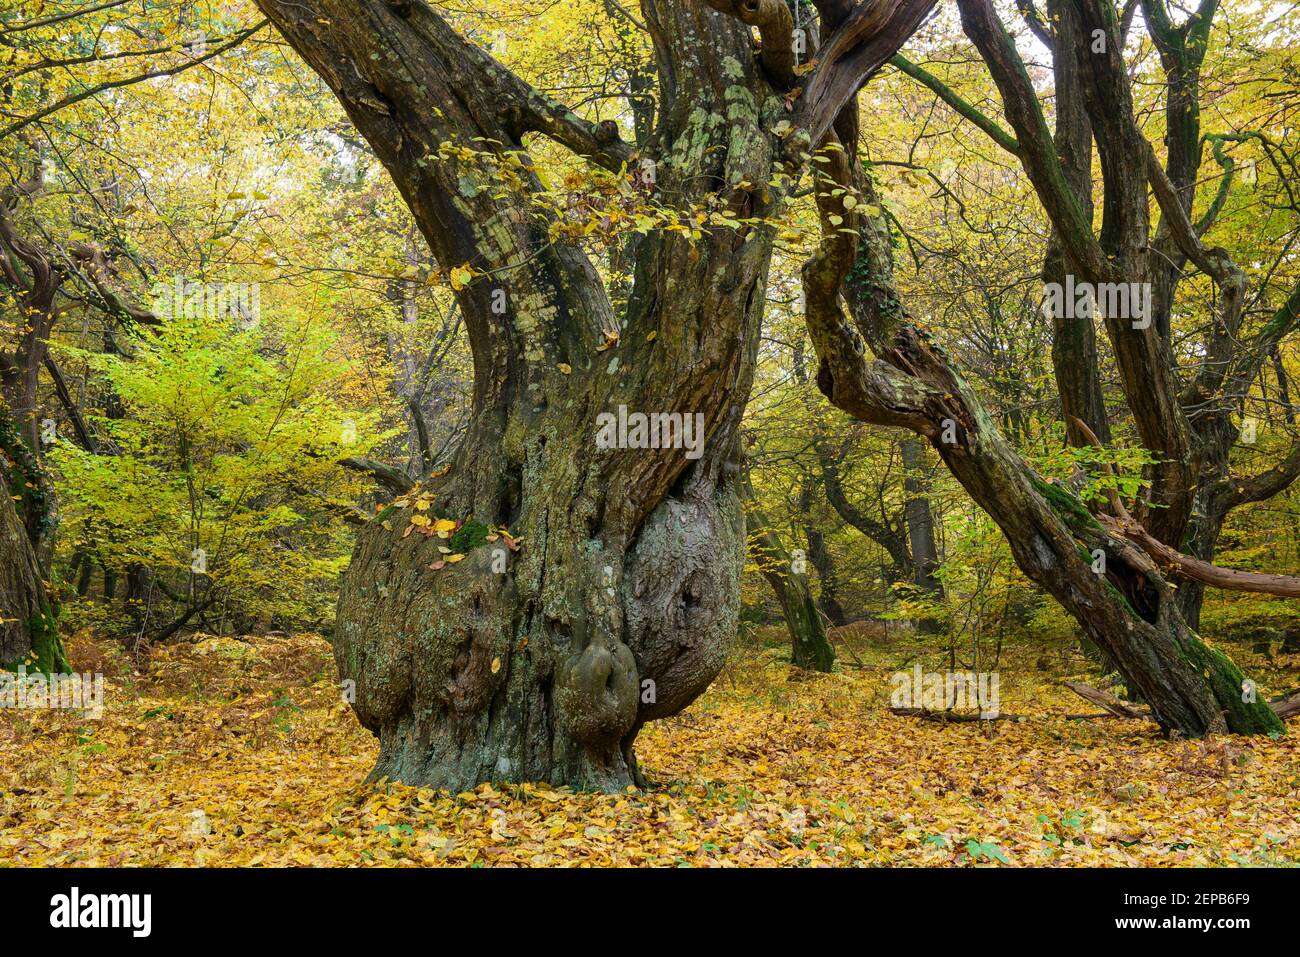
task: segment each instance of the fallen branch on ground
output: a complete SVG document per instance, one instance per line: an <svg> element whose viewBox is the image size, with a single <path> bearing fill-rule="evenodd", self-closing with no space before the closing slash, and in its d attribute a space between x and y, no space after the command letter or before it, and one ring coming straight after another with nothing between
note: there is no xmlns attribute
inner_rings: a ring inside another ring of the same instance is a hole
<svg viewBox="0 0 1300 957"><path fill-rule="evenodd" d="M1067 680L1062 683L1088 701L1106 710L1111 716L1132 719L1140 718L1149 719L1149 714L1123 702L1108 693L1077 682ZM1286 720L1300 715L1300 688L1270 699L1269 706L1281 719ZM1072 718L1089 716L1068 716Z"/></svg>
<svg viewBox="0 0 1300 957"><path fill-rule="evenodd" d="M1066 680L1061 683L1089 702L1101 708L1107 713L1115 717L1128 719L1149 718L1149 714L1123 702L1109 693L1078 682Z"/></svg>
<svg viewBox="0 0 1300 957"><path fill-rule="evenodd" d="M895 715L918 718L942 723L985 722L1001 720L1023 720L1026 716L1001 713L996 715L966 714L949 711L939 711L921 708L897 707L890 707L890 712Z"/></svg>
<svg viewBox="0 0 1300 957"><path fill-rule="evenodd" d="M1285 720L1300 715L1300 688L1269 700L1269 705L1279 718Z"/></svg>

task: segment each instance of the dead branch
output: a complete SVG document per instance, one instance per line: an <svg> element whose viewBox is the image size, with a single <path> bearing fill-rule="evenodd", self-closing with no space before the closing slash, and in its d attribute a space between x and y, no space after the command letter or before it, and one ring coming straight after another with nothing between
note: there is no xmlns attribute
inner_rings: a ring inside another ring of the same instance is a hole
<svg viewBox="0 0 1300 957"><path fill-rule="evenodd" d="M1141 719L1150 718L1149 714L1123 702L1111 694L1078 682L1066 680L1062 683L1090 703L1095 705L1114 717L1132 719Z"/></svg>
<svg viewBox="0 0 1300 957"><path fill-rule="evenodd" d="M1184 577L1221 589L1269 594L1281 597L1300 598L1300 577L1227 569L1183 554L1157 540L1138 523L1126 523L1118 527L1118 532L1137 544L1159 563Z"/></svg>
<svg viewBox="0 0 1300 957"><path fill-rule="evenodd" d="M1019 715L1000 713L996 715L966 714L949 711L939 711L921 708L897 707L890 707L890 713L901 716L918 718L925 720L941 723L989 722L1001 720L1023 720L1025 716Z"/></svg>
<svg viewBox="0 0 1300 957"><path fill-rule="evenodd" d="M1281 719L1285 720L1300 715L1300 688L1269 700L1270 707Z"/></svg>

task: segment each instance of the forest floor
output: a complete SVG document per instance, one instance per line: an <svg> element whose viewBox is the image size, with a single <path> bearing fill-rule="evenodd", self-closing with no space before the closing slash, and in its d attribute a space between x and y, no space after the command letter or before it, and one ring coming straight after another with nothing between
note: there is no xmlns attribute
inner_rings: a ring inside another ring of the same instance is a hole
<svg viewBox="0 0 1300 957"><path fill-rule="evenodd" d="M135 672L107 644L81 638L69 648L75 667L107 674L105 713L96 721L72 712L0 711L0 865L666 865L1300 865L1300 733L1273 739L1164 740L1146 721L1066 718L1093 709L1060 685L1061 671L1037 656L1004 653L1000 667L1002 710L1025 719L947 725L889 714L890 673L916 664L943 670L943 660L892 643L862 642L845 649L843 674L791 676L777 637L742 642L712 690L679 717L650 725L638 742L640 761L653 783L648 791L614 795L577 794L549 786L488 787L454 796L394 784L362 785L377 748L340 699L328 644L316 635L281 638L207 638L162 649ZM1056 662L1087 677L1082 658ZM1278 684L1297 683L1291 669L1273 673Z"/></svg>

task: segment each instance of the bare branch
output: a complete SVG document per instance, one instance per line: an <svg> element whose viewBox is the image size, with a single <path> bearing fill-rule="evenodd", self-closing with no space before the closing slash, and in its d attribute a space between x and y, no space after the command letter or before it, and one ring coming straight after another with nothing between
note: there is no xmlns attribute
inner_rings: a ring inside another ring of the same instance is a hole
<svg viewBox="0 0 1300 957"><path fill-rule="evenodd" d="M339 461L339 464L351 470L368 475L379 484L395 494L404 494L415 488L415 482L402 470L374 460L362 457L349 457Z"/></svg>
<svg viewBox="0 0 1300 957"><path fill-rule="evenodd" d="M71 257L80 267L114 318L124 318L140 325L156 325L159 320L150 308L129 298L118 288L111 264L103 250L95 244L81 242L72 244L68 250Z"/></svg>
<svg viewBox="0 0 1300 957"><path fill-rule="evenodd" d="M1286 457L1276 465L1265 471L1250 477L1233 482L1234 488L1228 500L1233 506L1253 502L1265 501L1279 494L1290 486L1300 475L1300 442L1297 442Z"/></svg>
<svg viewBox="0 0 1300 957"><path fill-rule="evenodd" d="M1184 554L1158 540L1137 523L1119 523L1102 516L1098 519L1113 533L1128 539L1139 546L1164 567L1181 576L1221 589L1266 594L1289 598L1300 598L1300 577L1227 569Z"/></svg>
<svg viewBox="0 0 1300 957"><path fill-rule="evenodd" d="M150 79L176 75L220 55L237 46L268 24L266 19L250 28L235 34L227 41L203 55L193 57L182 63L172 67L148 71L135 75L101 83L65 97L27 117L0 129L0 140L69 106L107 91L132 85Z"/></svg>

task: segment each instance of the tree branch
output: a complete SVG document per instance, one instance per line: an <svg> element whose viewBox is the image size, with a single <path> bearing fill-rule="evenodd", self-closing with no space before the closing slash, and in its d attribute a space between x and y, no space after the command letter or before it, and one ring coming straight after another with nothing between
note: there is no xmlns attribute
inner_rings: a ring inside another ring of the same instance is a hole
<svg viewBox="0 0 1300 957"><path fill-rule="evenodd" d="M47 353L44 357L44 364L55 387L56 395L72 423L79 442L85 450L93 454L98 454L104 451L98 438L90 427L80 409L73 398L61 369L52 356Z"/></svg>
<svg viewBox="0 0 1300 957"><path fill-rule="evenodd" d="M912 62L901 54L897 54L888 61L899 70L923 85L936 94L956 112L972 122L989 136L1001 147L1014 155L1019 155L1019 144L1013 135L1007 132L992 119L980 111L932 74Z"/></svg>
<svg viewBox="0 0 1300 957"><path fill-rule="evenodd" d="M394 494L401 495L413 490L416 483L402 470L374 460L362 457L349 457L339 461L340 465L351 470L367 475Z"/></svg>
<svg viewBox="0 0 1300 957"><path fill-rule="evenodd" d="M1184 577L1221 589L1266 594L1289 598L1300 598L1300 577L1226 569L1184 554L1158 540L1137 523L1123 524L1102 516L1098 519L1115 533L1134 542L1164 567Z"/></svg>
<svg viewBox="0 0 1300 957"><path fill-rule="evenodd" d="M0 129L0 140L67 107L106 91L132 85L149 79L173 76L218 56L240 44L267 25L268 21L263 20L250 28L236 34L229 40L201 56L193 57L185 62L173 67L148 71L141 74L104 82L67 96L25 118Z"/></svg>
<svg viewBox="0 0 1300 957"><path fill-rule="evenodd" d="M813 145L819 145L844 106L855 96L865 82L899 50L935 6L936 0L864 0L852 10L817 50L816 66L803 89L798 110L799 125L808 131Z"/></svg>
<svg viewBox="0 0 1300 957"><path fill-rule="evenodd" d="M1005 113L1015 132L1022 164L1059 236L1067 257L1093 282L1113 281L1113 269L1093 234L1091 221L1065 175L1038 98L1024 65L1010 37L989 0L958 0L963 29L979 51L1002 96Z"/></svg>
<svg viewBox="0 0 1300 957"><path fill-rule="evenodd" d="M793 17L784 0L703 0L709 7L758 29L761 42L760 62L771 81L781 89L788 89L794 81Z"/></svg>
<svg viewBox="0 0 1300 957"><path fill-rule="evenodd" d="M1247 503L1265 501L1279 494L1293 484L1300 475L1300 442L1297 442L1283 460L1268 470L1250 477L1232 482L1233 490L1230 494L1228 500L1232 507Z"/></svg>
<svg viewBox="0 0 1300 957"><path fill-rule="evenodd" d="M52 25L78 17L125 5L130 0L108 0L108 1L92 7L75 10L24 23L20 23L13 27L0 31L0 37L9 36L17 33Z"/></svg>

